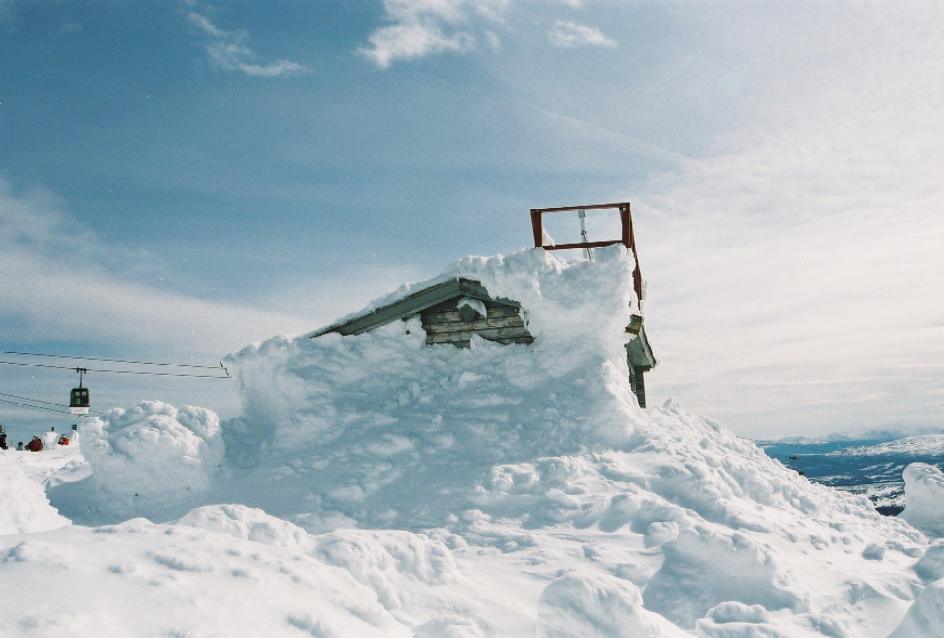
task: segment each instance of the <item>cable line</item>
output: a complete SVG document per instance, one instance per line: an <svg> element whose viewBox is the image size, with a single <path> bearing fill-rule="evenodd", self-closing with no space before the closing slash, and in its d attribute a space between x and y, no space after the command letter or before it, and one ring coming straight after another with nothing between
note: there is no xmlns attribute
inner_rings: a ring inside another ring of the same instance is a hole
<svg viewBox="0 0 944 638"><path fill-rule="evenodd" d="M71 415L69 411L64 409L63 410L35 405L0 399L0 403L4 404L20 406L36 410L40 410L57 413L58 414Z"/></svg>
<svg viewBox="0 0 944 638"><path fill-rule="evenodd" d="M169 377L201 378L212 379L232 379L227 373L225 376L182 373L135 370L105 369L81 368L86 372L106 373L117 374L130 374ZM75 371L79 368L69 366L21 362L4 361L0 361L0 364L7 365L25 367L32 367ZM226 372L225 368L222 369Z"/></svg>
<svg viewBox="0 0 944 638"><path fill-rule="evenodd" d="M68 408L67 405L58 403L35 399L32 398L14 394L0 392L0 397L6 397L10 398L23 400L31 402L36 403L44 404L64 408Z"/></svg>
<svg viewBox="0 0 944 638"><path fill-rule="evenodd" d="M69 405L41 400L14 394L0 392L0 401L9 401L9 399L17 399L33 403L42 404L59 408L65 410L69 410ZM101 412L95 411L91 411L101 415ZM43 407L42 405L34 407ZM5 396L8 399L4 399Z"/></svg>
<svg viewBox="0 0 944 638"><path fill-rule="evenodd" d="M141 365L147 365L171 367L179 367L203 369L226 369L222 364L215 366L192 364L142 361L134 360L126 360L98 357L63 355L44 353L37 353L13 351L0 351L0 354L7 355L29 356L92 361Z"/></svg>

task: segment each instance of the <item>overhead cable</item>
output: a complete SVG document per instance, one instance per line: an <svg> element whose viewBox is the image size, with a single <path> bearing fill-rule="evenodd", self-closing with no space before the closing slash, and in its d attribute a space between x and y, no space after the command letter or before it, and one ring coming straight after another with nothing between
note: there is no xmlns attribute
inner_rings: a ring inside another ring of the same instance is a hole
<svg viewBox="0 0 944 638"><path fill-rule="evenodd" d="M171 377L201 378L212 379L232 379L224 367L225 376L168 372L140 370L104 369L80 368L86 372L140 375ZM13 366L68 370L74 371L80 369L73 366L55 365L26 362L0 361L0 364Z"/></svg>
<svg viewBox="0 0 944 638"><path fill-rule="evenodd" d="M0 354L5 355L30 356L64 359L96 361L102 362L173 367L178 367L204 369L226 369L221 363L215 366L181 363L155 362L133 360L128 360L99 357L66 355L43 353L12 351L0 351Z"/></svg>

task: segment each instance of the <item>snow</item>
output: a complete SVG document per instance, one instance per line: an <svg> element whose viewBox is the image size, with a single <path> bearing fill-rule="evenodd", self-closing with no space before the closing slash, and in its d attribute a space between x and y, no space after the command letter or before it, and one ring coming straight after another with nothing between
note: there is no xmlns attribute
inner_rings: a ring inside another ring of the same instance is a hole
<svg viewBox="0 0 944 638"><path fill-rule="evenodd" d="M890 455L923 456L932 456L944 453L944 434L939 433L906 437L873 445L848 448L831 453L833 455L848 455L867 456Z"/></svg>
<svg viewBox="0 0 944 638"><path fill-rule="evenodd" d="M906 506L900 516L914 526L932 537L944 537L944 510L940 507L944 499L944 473L934 466L923 463L912 463L905 468L903 475L905 486L905 498Z"/></svg>
<svg viewBox="0 0 944 638"><path fill-rule="evenodd" d="M418 321L397 322L358 336L278 337L248 347L228 358L241 383L243 414L222 424L210 410L147 402L85 421L81 447L91 473L36 471L35 481L46 481L51 502L77 524L41 533L27 529L0 538L0 582L18 582L18 590L0 598L0 612L11 635L174 635L548 637L869 637L927 627L938 600L939 550L906 521L878 516L867 499L812 484L721 425L670 402L643 411L628 388L624 330L634 305L631 256L614 247L595 251L595 262L563 261L541 250L458 261L436 281L461 276L479 280L491 294L521 302L535 343L505 346L474 338L470 349L426 345ZM55 614L64 599L76 613Z"/></svg>
<svg viewBox="0 0 944 638"><path fill-rule="evenodd" d="M54 486L50 494L71 518L85 521L90 514L100 520L115 521L133 515L155 515L193 501L208 489L223 460L224 449L218 416L210 410L189 406L178 409L161 401L144 401L128 409L115 408L98 417L84 420L82 431L82 452L91 469L91 476L82 481Z"/></svg>
<svg viewBox="0 0 944 638"><path fill-rule="evenodd" d="M44 531L70 524L68 520L63 517L50 505L41 485L28 477L15 456L35 453L8 451L0 451L0 527L0 536L11 534L21 534Z"/></svg>
<svg viewBox="0 0 944 638"><path fill-rule="evenodd" d="M478 316L483 317L487 316L487 309L485 305L481 300L469 297L461 297L457 304L457 309L461 311L462 307L470 307Z"/></svg>
<svg viewBox="0 0 944 638"><path fill-rule="evenodd" d="M938 580L925 588L902 622L888 638L930 638L944 635L944 580Z"/></svg>

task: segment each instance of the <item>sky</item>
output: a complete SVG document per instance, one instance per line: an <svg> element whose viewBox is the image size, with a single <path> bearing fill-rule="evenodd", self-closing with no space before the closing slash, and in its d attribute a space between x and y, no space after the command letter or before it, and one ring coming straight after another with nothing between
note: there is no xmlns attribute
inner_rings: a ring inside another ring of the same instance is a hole
<svg viewBox="0 0 944 638"><path fill-rule="evenodd" d="M647 330L660 365L646 378L651 405L670 397L751 437L819 436L830 432L944 427L944 91L944 5L938 2L648 2L625 0L333 0L282 2L0 0L0 345L2 349L213 364L240 347L276 334L312 331L408 281L427 279L462 255L510 252L530 244L529 207L630 200L647 290ZM91 376L93 400L101 408L154 398L209 407L228 417L240 412L236 381ZM75 373L0 365L0 392L64 402ZM60 418L2 403L0 422L33 429L59 422ZM591 237L606 235L606 221L590 218Z"/></svg>

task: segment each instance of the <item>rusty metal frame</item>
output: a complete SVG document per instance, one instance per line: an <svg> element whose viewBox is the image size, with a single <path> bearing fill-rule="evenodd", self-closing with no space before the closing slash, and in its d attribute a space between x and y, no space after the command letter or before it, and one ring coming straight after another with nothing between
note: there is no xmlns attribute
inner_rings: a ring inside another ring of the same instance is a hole
<svg viewBox="0 0 944 638"><path fill-rule="evenodd" d="M635 291L638 299L642 301L642 280L637 249L634 234L630 202L625 202L546 208L535 208L530 210L533 237L535 246L549 250L582 249L622 244L633 253L635 261L635 267L633 275ZM621 226L621 239L598 241L583 243L573 243L550 245L543 245L543 230L542 215L546 213L571 212L582 210L603 210L614 209L619 211Z"/></svg>

